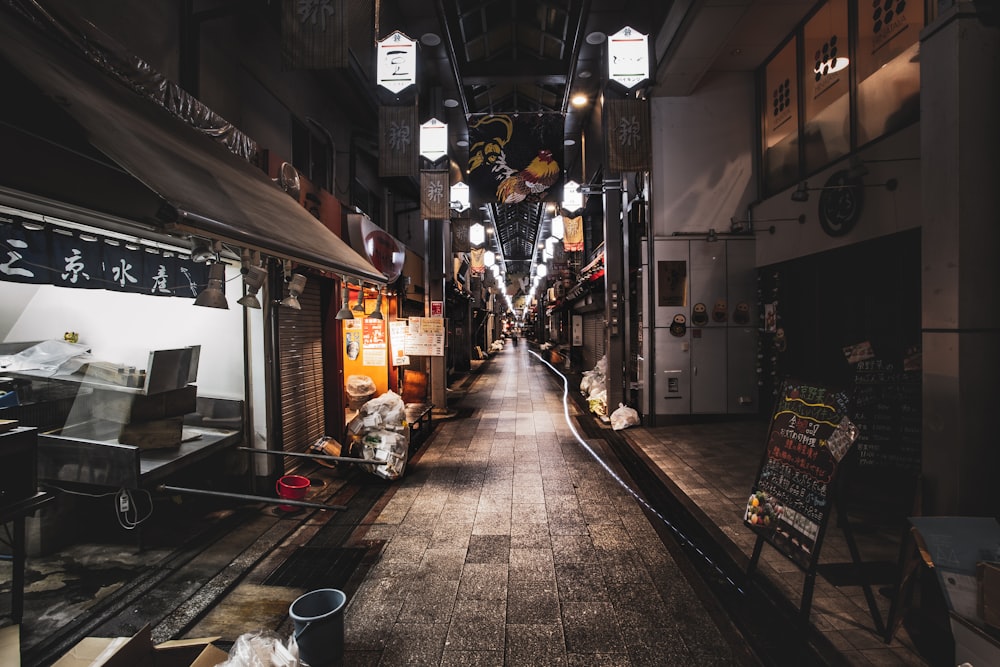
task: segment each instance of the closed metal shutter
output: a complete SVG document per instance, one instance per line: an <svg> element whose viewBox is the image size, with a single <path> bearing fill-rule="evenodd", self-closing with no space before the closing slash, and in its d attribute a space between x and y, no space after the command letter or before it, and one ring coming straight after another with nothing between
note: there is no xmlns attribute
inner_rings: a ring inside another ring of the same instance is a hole
<svg viewBox="0 0 1000 667"><path fill-rule="evenodd" d="M605 353L605 328L603 311L583 314L583 340L582 357L584 370L591 370Z"/></svg>
<svg viewBox="0 0 1000 667"><path fill-rule="evenodd" d="M299 299L301 310L279 307L278 324L280 364L280 393L282 436L282 447L284 451L305 452L311 444L325 434L325 414L323 396L323 370L320 290L314 281L310 281ZM297 460L286 458L286 467L294 467Z"/></svg>

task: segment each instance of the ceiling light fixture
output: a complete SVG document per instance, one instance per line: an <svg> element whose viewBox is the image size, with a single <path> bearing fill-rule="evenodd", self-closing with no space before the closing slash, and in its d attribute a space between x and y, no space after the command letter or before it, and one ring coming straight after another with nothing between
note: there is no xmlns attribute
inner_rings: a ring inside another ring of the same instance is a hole
<svg viewBox="0 0 1000 667"><path fill-rule="evenodd" d="M198 306L223 309L228 309L228 303L224 292L225 276L225 264L221 262L217 262L210 265L209 270L209 276L206 287L197 297L194 302L194 305Z"/></svg>
<svg viewBox="0 0 1000 667"><path fill-rule="evenodd" d="M300 273L294 273L288 286L288 296L280 301L280 305L296 310L301 310L301 306L299 302L299 298L303 292L307 281L306 276Z"/></svg>
<svg viewBox="0 0 1000 667"><path fill-rule="evenodd" d="M383 320L384 317L381 311L383 300L382 286L378 286L378 293L375 305L373 311L366 316L371 319Z"/></svg>
<svg viewBox="0 0 1000 667"><path fill-rule="evenodd" d="M358 294L355 305L352 307L353 312L361 313L365 313L364 298L364 289L363 284L359 283Z"/></svg>
<svg viewBox="0 0 1000 667"><path fill-rule="evenodd" d="M254 265L248 266L244 275L244 282L246 293L243 297L237 300L237 303L249 308L260 309L262 307L256 295L267 276L267 272L264 268Z"/></svg>
<svg viewBox="0 0 1000 667"><path fill-rule="evenodd" d="M571 99L572 105L578 107L582 107L588 104L589 100L588 96L581 93L573 95Z"/></svg>
<svg viewBox="0 0 1000 667"><path fill-rule="evenodd" d="M341 282L342 300L342 307L335 316L335 319L340 320L354 320L354 315L349 304L349 286L345 279Z"/></svg>

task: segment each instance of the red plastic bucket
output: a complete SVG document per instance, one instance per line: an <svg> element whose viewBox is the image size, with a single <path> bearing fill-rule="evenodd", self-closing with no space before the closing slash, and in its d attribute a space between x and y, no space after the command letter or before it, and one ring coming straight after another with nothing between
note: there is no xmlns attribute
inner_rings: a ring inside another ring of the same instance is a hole
<svg viewBox="0 0 1000 667"><path fill-rule="evenodd" d="M300 475L285 475L278 479L276 485L276 490L279 497L291 500L302 500L305 496L308 489L311 483L309 479ZM285 504L277 506L282 510L288 512L297 511L297 507Z"/></svg>

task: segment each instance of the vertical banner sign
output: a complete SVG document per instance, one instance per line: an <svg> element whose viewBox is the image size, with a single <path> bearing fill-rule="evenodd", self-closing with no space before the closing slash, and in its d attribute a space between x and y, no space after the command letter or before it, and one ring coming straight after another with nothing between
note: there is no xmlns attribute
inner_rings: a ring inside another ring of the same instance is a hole
<svg viewBox="0 0 1000 667"><path fill-rule="evenodd" d="M563 177L564 116L560 114L521 114L516 117L511 115L490 115L473 117L469 123L470 140L468 178L471 205L488 203L508 204L519 203L558 202L562 201Z"/></svg>
<svg viewBox="0 0 1000 667"><path fill-rule="evenodd" d="M470 257L470 273L475 276L476 275L482 276L485 272L485 264L484 260L485 248L479 247L481 248L472 248L469 253Z"/></svg>
<svg viewBox="0 0 1000 667"><path fill-rule="evenodd" d="M346 28L348 0L282 0L282 66L284 70L305 69L322 69L343 68L348 66L349 41Z"/></svg>
<svg viewBox="0 0 1000 667"><path fill-rule="evenodd" d="M564 229L563 248L565 252L579 252L584 250L583 220L582 216L575 216L573 217L563 216Z"/></svg>
<svg viewBox="0 0 1000 667"><path fill-rule="evenodd" d="M379 111L379 177L393 177L398 176L411 177L416 175L418 168L417 142L418 136L417 107L412 105L409 106L380 106Z"/></svg>
<svg viewBox="0 0 1000 667"><path fill-rule="evenodd" d="M611 172L638 172L651 170L651 130L648 100L626 99L605 99L607 126L605 134L608 151L608 165Z"/></svg>
<svg viewBox="0 0 1000 667"><path fill-rule="evenodd" d="M469 235L470 219L466 218L452 219L452 251L455 253L469 252L471 246Z"/></svg>
<svg viewBox="0 0 1000 667"><path fill-rule="evenodd" d="M421 216L425 219L432 219L447 220L450 216L449 187L449 171L429 171L423 170L421 174Z"/></svg>
<svg viewBox="0 0 1000 667"><path fill-rule="evenodd" d="M416 83L416 42L399 31L395 31L386 38L377 42L376 64L377 84L396 94Z"/></svg>
<svg viewBox="0 0 1000 667"><path fill-rule="evenodd" d="M838 465L857 437L857 429L847 415L850 399L848 393L791 380L782 385L768 432L765 453L744 514L744 522L764 539L804 569L808 569L818 557L823 533L834 504L834 481Z"/></svg>

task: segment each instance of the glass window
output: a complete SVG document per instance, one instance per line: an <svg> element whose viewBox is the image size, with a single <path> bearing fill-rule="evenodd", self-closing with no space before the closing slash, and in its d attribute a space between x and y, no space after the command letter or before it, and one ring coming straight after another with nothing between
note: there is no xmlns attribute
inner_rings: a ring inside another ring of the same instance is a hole
<svg viewBox="0 0 1000 667"><path fill-rule="evenodd" d="M857 58L858 102L858 143L863 144L916 121L919 117L919 33L924 24L923 4L912 0L862 0L859 4Z"/></svg>
<svg viewBox="0 0 1000 667"><path fill-rule="evenodd" d="M803 139L806 172L811 173L850 152L850 109L848 11L847 0L830 0L805 24L803 34L804 55L801 72L803 85L804 122Z"/></svg>
<svg viewBox="0 0 1000 667"><path fill-rule="evenodd" d="M775 192L792 184L797 180L799 168L798 159L798 136L799 132L797 71L796 60L797 39L791 39L766 66L765 75L764 107L762 111L764 115L764 169L765 189L769 192Z"/></svg>

